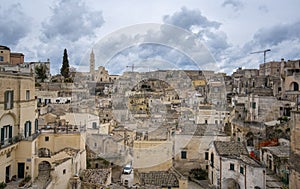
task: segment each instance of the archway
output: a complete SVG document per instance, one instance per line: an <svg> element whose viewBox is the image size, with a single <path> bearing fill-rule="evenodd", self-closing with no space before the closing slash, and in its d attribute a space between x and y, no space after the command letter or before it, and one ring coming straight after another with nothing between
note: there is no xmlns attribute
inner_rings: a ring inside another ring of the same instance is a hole
<svg viewBox="0 0 300 189"><path fill-rule="evenodd" d="M252 132L249 132L246 134L247 146L254 146L254 134Z"/></svg>
<svg viewBox="0 0 300 189"><path fill-rule="evenodd" d="M290 85L290 90L295 91L299 91L299 84L296 82L292 82Z"/></svg>
<svg viewBox="0 0 300 189"><path fill-rule="evenodd" d="M43 161L39 163L38 168L38 177L44 179L48 179L50 177L51 165L48 161Z"/></svg>
<svg viewBox="0 0 300 189"><path fill-rule="evenodd" d="M235 180L231 178L224 180L223 184L223 188L226 189L240 189L240 187L239 183Z"/></svg>

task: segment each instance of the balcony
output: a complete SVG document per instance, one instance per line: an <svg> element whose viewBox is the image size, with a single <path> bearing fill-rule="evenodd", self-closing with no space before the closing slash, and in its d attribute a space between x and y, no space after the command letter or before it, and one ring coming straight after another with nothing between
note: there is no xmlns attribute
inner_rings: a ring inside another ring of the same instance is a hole
<svg viewBox="0 0 300 189"><path fill-rule="evenodd" d="M8 147L17 143L21 140L21 137L19 136L14 136L14 137L7 139L6 139L2 141L1 142L0 149L3 149Z"/></svg>

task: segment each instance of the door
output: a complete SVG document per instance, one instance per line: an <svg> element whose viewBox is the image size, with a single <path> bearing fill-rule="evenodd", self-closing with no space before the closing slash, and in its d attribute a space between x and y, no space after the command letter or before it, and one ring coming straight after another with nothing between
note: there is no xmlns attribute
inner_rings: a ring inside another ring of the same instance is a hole
<svg viewBox="0 0 300 189"><path fill-rule="evenodd" d="M18 163L18 178L24 178L24 177L25 163Z"/></svg>
<svg viewBox="0 0 300 189"><path fill-rule="evenodd" d="M7 179L5 181L7 184L10 180L10 165L6 167L6 175L5 179Z"/></svg>

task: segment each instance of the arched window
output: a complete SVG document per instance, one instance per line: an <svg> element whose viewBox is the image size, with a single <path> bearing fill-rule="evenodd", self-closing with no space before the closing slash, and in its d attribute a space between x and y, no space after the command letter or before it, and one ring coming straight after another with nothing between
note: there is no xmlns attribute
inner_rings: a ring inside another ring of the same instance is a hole
<svg viewBox="0 0 300 189"><path fill-rule="evenodd" d="M293 90L296 91L300 90L299 89L299 87L298 83L294 82Z"/></svg>

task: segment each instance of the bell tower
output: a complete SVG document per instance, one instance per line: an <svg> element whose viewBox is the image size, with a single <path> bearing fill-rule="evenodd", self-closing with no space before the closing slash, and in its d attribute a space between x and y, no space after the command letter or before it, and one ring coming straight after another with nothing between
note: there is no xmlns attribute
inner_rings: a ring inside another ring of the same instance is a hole
<svg viewBox="0 0 300 189"><path fill-rule="evenodd" d="M93 49L92 50L90 54L90 73L93 77L94 76L95 68L95 59Z"/></svg>

